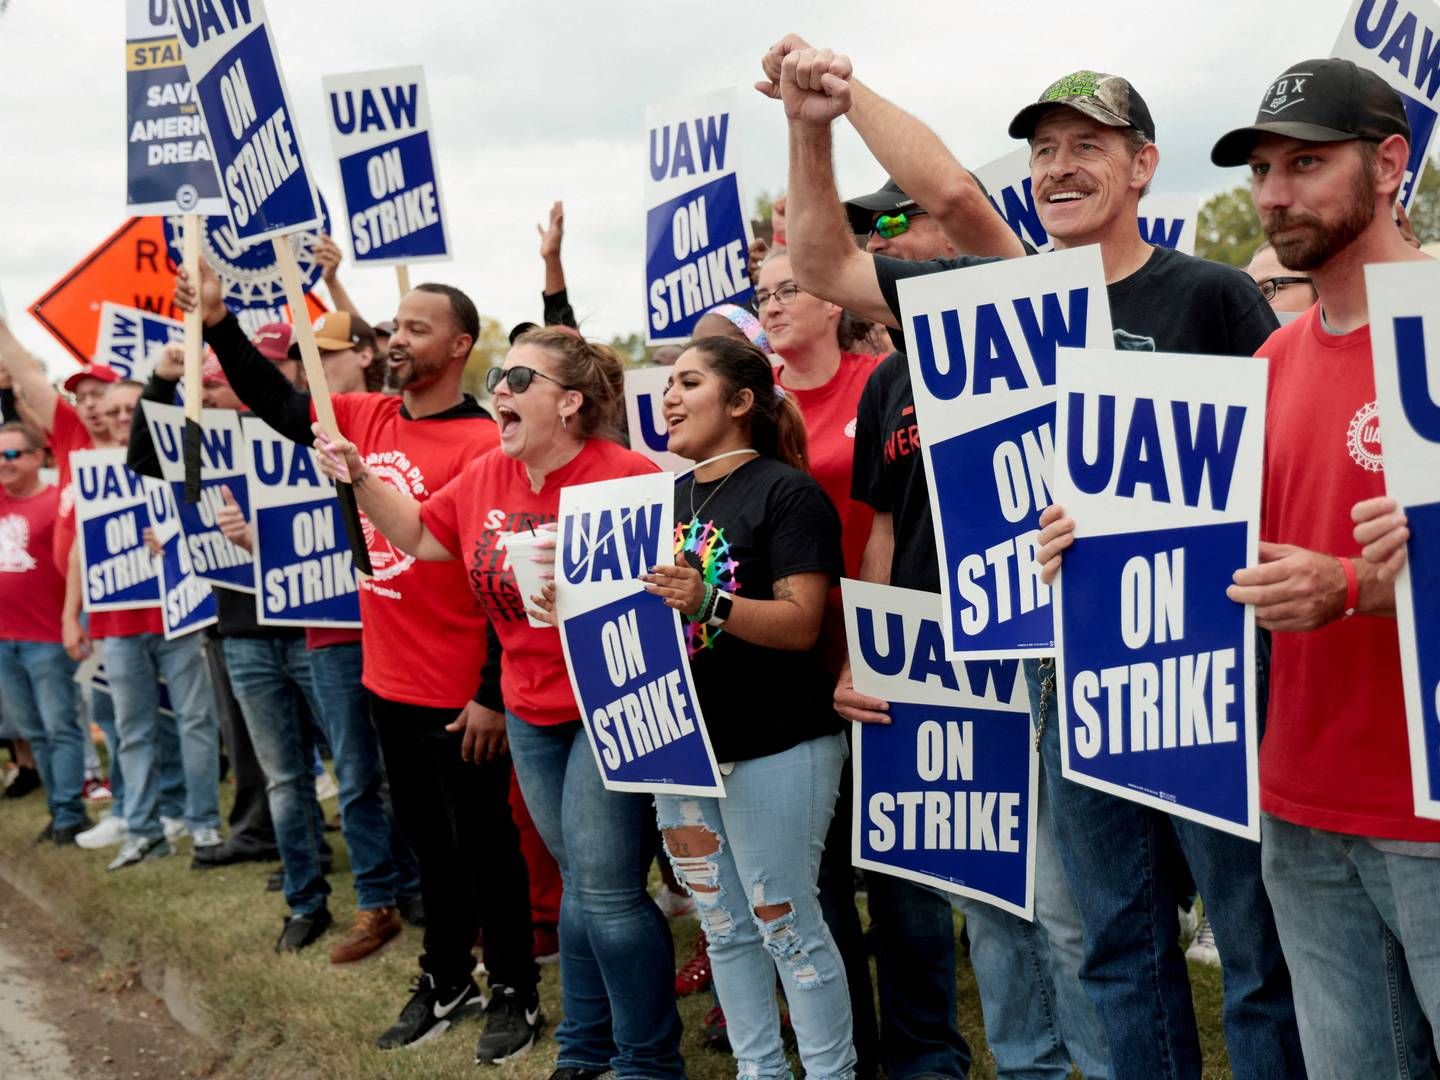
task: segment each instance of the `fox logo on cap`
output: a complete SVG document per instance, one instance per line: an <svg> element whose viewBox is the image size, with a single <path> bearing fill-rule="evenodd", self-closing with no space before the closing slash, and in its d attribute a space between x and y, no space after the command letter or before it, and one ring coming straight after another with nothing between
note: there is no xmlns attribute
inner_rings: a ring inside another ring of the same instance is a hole
<svg viewBox="0 0 1440 1080"><path fill-rule="evenodd" d="M1304 100L1305 85L1311 76L1310 72L1289 72L1282 76L1266 90L1260 112L1275 115L1292 105Z"/></svg>

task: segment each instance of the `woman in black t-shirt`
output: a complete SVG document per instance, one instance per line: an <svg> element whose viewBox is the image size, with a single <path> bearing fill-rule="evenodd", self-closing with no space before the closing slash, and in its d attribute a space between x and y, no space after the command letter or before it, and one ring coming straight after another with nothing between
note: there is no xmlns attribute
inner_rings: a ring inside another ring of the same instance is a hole
<svg viewBox="0 0 1440 1080"><path fill-rule="evenodd" d="M694 343L677 359L663 406L672 451L701 463L676 486L676 565L655 567L646 585L685 617L694 682L712 745L725 773L726 798L658 795L657 815L676 874L695 898L707 936L714 980L741 1075L784 1077L787 1071L773 986L778 967L807 1075L845 1077L855 1070L849 997L840 955L821 914L816 885L824 839L832 817L846 747L817 644L828 591L842 571L839 517L806 468L804 425L798 409L775 385L767 357L747 342L711 337Z"/></svg>

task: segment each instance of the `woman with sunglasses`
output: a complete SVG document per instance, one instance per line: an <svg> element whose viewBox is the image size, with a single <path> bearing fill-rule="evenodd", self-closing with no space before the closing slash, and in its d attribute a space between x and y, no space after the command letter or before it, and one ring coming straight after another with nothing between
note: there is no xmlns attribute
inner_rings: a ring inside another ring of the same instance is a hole
<svg viewBox="0 0 1440 1080"><path fill-rule="evenodd" d="M708 940L714 982L741 1077L786 1077L787 1073L774 987L778 969L807 1077L851 1077L855 1067L849 994L843 965L817 899L817 878L846 750L818 643L827 595L842 571L839 518L818 484L807 473L805 425L789 395L775 386L768 358L751 344L718 337L695 342L678 359L663 403L672 450L700 464L677 484L675 506L677 565L655 567L646 587L685 617L693 677L709 737L725 776L726 798L657 795L656 814L675 870L695 899Z"/></svg>
<svg viewBox="0 0 1440 1080"><path fill-rule="evenodd" d="M650 796L606 791L578 717L557 631L531 624L502 540L510 533L527 535L557 520L561 487L656 471L653 463L613 441L623 406L623 360L612 350L564 329L535 329L518 338L501 367L486 374L500 433L500 447L474 460L423 505L370 475L349 442L327 440L317 428L316 443L328 474L352 478L358 503L369 519L393 544L421 559L464 559L471 585L500 643L499 691L487 676L463 744L466 756L487 760L509 747L526 805L561 870L564 888L559 924L564 1020L555 1033L559 1048L555 1080L590 1080L612 1069L620 1076L681 1077L680 1022L673 994L673 948L666 920L646 892L647 869L653 853L653 815Z"/></svg>

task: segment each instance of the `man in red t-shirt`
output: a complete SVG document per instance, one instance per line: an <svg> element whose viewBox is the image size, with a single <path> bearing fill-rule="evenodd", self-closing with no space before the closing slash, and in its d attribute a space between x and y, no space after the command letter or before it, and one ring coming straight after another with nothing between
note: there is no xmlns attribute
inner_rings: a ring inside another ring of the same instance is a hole
<svg viewBox="0 0 1440 1080"><path fill-rule="evenodd" d="M461 759L462 734L472 714L486 713L474 701L486 656L486 622L470 589L463 562L422 562L395 548L366 523L366 540L374 573L361 588L363 677L387 772L397 821L419 862L426 923L421 978L396 1023L376 1041L383 1050L408 1045L448 1028L458 1010L482 998L471 977L476 931L483 928L490 985L496 992L485 1035L514 1022L513 1003L531 1001L539 976L533 960L527 872L508 804L510 773L502 716L495 729L482 732L481 751L474 765ZM339 429L364 454L370 473L424 501L473 459L499 444L493 418L460 389L463 368L479 332L479 316L468 296L448 285L423 284L402 297L387 360L388 373L403 394L345 393L332 398ZM181 270L175 300L184 311L200 305L207 337L240 399L273 429L304 445L312 444L313 403L257 352L222 301L218 279L206 264L198 289Z"/></svg>
<svg viewBox="0 0 1440 1080"><path fill-rule="evenodd" d="M0 426L0 707L31 745L52 818L39 838L67 846L89 825L82 798L84 774L82 734L76 720L75 663L67 656L60 639L60 615L65 583L50 554L59 492L40 481L43 439L32 429L13 422Z"/></svg>
<svg viewBox="0 0 1440 1080"><path fill-rule="evenodd" d="M1312 278L1319 303L1275 333L1257 353L1270 359L1260 565L1237 571L1230 598L1256 607L1257 624L1274 632L1268 725L1261 751L1262 852L1264 879L1291 972L1304 1056L1312 1077L1390 1076L1417 1068L1406 1056L1427 1052L1396 1038L1392 1019L1415 1007L1394 967L1402 960L1431 1026L1440 1023L1440 824L1414 814L1393 588L1361 554L1352 532L1351 507L1384 491L1364 266L1426 258L1406 243L1391 216L1409 161L1409 126L1402 100L1380 77L1344 60L1311 60L1295 65L1267 88L1255 124L1226 134L1211 152L1216 165L1250 165L1254 203L1282 265Z"/></svg>

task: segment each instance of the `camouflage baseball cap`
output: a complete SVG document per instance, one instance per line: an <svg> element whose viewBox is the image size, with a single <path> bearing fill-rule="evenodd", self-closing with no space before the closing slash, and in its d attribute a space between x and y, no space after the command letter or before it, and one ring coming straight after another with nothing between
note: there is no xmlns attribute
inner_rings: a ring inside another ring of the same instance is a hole
<svg viewBox="0 0 1440 1080"><path fill-rule="evenodd" d="M1136 129L1150 141L1155 141L1155 126L1148 108L1142 97L1127 80L1118 76L1087 70L1081 70L1065 76L1050 85L1036 102L1022 109L1009 125L1009 136L1018 139L1031 139L1041 116L1054 107L1063 106L1074 109L1091 118L1111 127Z"/></svg>

